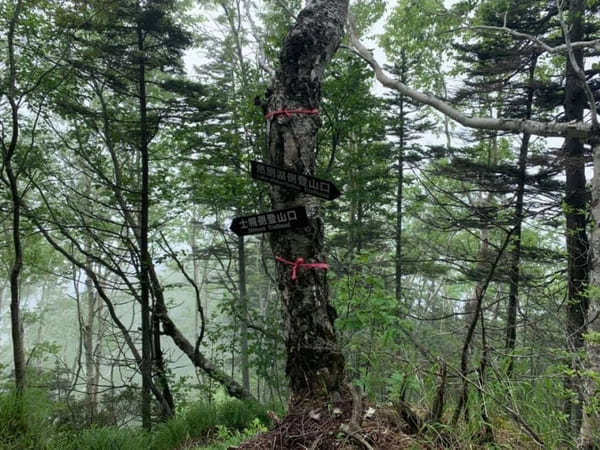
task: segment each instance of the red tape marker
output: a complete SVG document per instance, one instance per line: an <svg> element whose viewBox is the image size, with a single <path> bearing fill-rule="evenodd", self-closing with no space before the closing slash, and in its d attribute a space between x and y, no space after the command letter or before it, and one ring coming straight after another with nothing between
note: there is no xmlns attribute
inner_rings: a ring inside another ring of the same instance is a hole
<svg viewBox="0 0 600 450"><path fill-rule="evenodd" d="M311 263L305 263L303 258L298 258L294 263L278 256L274 256L276 260L287 265L292 266L292 275L291 280L297 280L297 274L298 268L313 268L327 270L328 268L328 264L323 262Z"/></svg>
<svg viewBox="0 0 600 450"><path fill-rule="evenodd" d="M280 110L276 110L268 113L265 117L265 119L270 119L275 117L279 115L284 115L289 118L291 114L319 115L318 109L293 109L289 110L285 109Z"/></svg>

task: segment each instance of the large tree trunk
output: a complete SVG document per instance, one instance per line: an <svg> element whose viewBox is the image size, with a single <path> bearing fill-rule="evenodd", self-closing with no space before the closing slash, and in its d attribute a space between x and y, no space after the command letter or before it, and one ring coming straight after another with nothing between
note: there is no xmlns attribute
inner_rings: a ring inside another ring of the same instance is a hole
<svg viewBox="0 0 600 450"><path fill-rule="evenodd" d="M344 359L338 344L334 324L336 313L329 301L327 271L315 269L300 269L297 280L293 280L289 266L277 262L277 279L282 301L287 337L287 362L286 371L289 378L293 404L305 397L319 398L328 393L339 391L344 379ZM267 94L267 112L296 109L312 110L319 107L321 97L320 84L326 66L337 49L341 39L348 8L348 0L313 0L299 13L296 24L286 37L280 57L281 68ZM314 174L317 132L322 122L318 116L305 114L279 114L268 120L268 146L270 163L308 175ZM270 240L273 254L291 261L301 258L308 262L324 262L324 223L320 214L319 201L305 194L294 193L274 186L271 190L272 207L276 209L305 206L310 224L303 229L271 233Z"/></svg>
<svg viewBox="0 0 600 450"><path fill-rule="evenodd" d="M586 230L586 187L584 145L581 139L566 138L564 144L566 168L566 183L565 212L567 224L568 280L567 321L566 325L568 350L571 354L572 368L576 370L578 365L578 352L583 349L586 326L588 303L586 292L589 275L589 246ZM566 121L582 121L586 99L584 91L569 58L567 58L567 75L564 105ZM569 0L569 21L571 42L580 41L584 39L584 0ZM577 392L578 400L571 402L569 409L571 428L574 437L578 434L581 425L582 415L581 391L578 380L569 379L568 387ZM578 65L583 68L583 53L581 49L574 49L574 55Z"/></svg>
<svg viewBox="0 0 600 450"><path fill-rule="evenodd" d="M143 427L148 431L151 427L151 393L150 386L152 374L152 340L150 318L150 291L149 268L151 263L148 245L148 238L149 226L148 222L149 206L149 160L147 128L146 84L145 69L145 50L143 30L140 23L137 28L139 59L139 93L140 133L141 180L140 228L139 233L140 256L141 316L142 350L142 361L141 365L142 379L142 403L141 410Z"/></svg>
<svg viewBox="0 0 600 450"><path fill-rule="evenodd" d="M592 193L592 213L595 226L592 227L591 244L593 258L590 280L591 288L589 316L597 319L590 322L589 327L589 333L586 343L586 349L587 357L586 368L589 372L585 379L583 393L584 406L579 448L586 450L597 449L600 444L600 413L598 409L600 400L600 384L597 378L600 374L600 301L598 293L600 288L600 142L595 142L594 147L594 173Z"/></svg>
<svg viewBox="0 0 600 450"><path fill-rule="evenodd" d="M19 118L18 114L19 102L17 98L17 75L15 57L15 32L22 6L22 1L20 0L13 4L14 9L13 16L10 21L7 38L8 56L8 91L6 95L11 108L11 139L7 146L2 143L4 169L8 180L12 210L12 234L13 258L10 275L10 284L11 300L10 304L14 370L15 382L17 393L21 393L25 385L25 359L24 336L20 302L19 280L23 264L23 255L21 239L21 197L19 191L17 174L12 165L17 147L19 136Z"/></svg>

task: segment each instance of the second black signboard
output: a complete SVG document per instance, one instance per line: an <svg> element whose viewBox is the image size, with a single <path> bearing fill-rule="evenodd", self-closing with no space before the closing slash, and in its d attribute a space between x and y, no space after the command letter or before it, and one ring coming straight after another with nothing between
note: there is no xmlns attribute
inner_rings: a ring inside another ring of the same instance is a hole
<svg viewBox="0 0 600 450"><path fill-rule="evenodd" d="M250 216L238 217L234 218L230 227L231 231L240 236L269 232L293 229L303 227L309 224L305 207L300 206L292 208L267 212Z"/></svg>

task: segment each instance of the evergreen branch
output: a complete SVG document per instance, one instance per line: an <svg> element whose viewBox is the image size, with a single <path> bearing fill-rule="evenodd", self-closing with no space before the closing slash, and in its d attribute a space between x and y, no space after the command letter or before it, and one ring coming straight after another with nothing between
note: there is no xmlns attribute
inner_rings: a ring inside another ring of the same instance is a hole
<svg viewBox="0 0 600 450"><path fill-rule="evenodd" d="M564 19L563 10L563 1L557 1L558 11L558 15L563 33L568 54L569 61L573 70L579 79L581 83L589 104L591 115L592 126L597 129L598 125L596 102L592 90L587 82L585 74L582 68L577 61L573 49L573 45L570 40L570 34L566 23Z"/></svg>
<svg viewBox="0 0 600 450"><path fill-rule="evenodd" d="M375 73L376 78L383 86L399 92L409 97L415 101L432 107L465 127L484 130L494 130L518 133L528 133L532 135L543 136L568 137L586 139L597 139L595 128L592 124L581 122L544 122L521 119L511 119L468 116L443 100L430 94L413 89L403 83L388 76L369 50L360 42L351 17L350 20L350 39L352 47L352 51L368 63Z"/></svg>

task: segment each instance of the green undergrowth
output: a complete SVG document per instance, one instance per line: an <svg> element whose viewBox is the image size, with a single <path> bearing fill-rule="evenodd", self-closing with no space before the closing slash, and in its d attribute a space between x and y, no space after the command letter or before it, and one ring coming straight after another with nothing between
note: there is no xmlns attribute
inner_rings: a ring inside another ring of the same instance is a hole
<svg viewBox="0 0 600 450"><path fill-rule="evenodd" d="M241 431L228 428L223 425L218 425L214 438L210 444L206 446L202 445L194 447L195 450L226 450L232 446L236 446L241 443L252 438L259 433L267 431L267 427L256 417L249 426Z"/></svg>
<svg viewBox="0 0 600 450"><path fill-rule="evenodd" d="M65 443L60 448L67 450L163 450L179 448L198 448L202 445L215 441L241 439L251 436L262 430L269 421L265 408L254 403L231 400L217 405L197 404L191 406L188 410L177 417L165 423L156 425L150 433L133 428L115 428L109 427L88 429L83 431L72 441Z"/></svg>
<svg viewBox="0 0 600 450"><path fill-rule="evenodd" d="M267 413L267 408L255 403L236 400L229 400L216 404L194 403L169 422L154 425L152 431L148 432L138 427L129 427L97 426L76 431L57 428L53 415L53 403L38 392L26 392L20 400L13 393L0 393L0 450L114 450L224 449L248 439L260 432L265 431L270 422Z"/></svg>
<svg viewBox="0 0 600 450"><path fill-rule="evenodd" d="M59 420L61 408L66 406L58 404L43 391L29 390L20 398L13 393L0 393L0 450L219 450L223 450L241 443L266 430L270 423L267 413L269 408L281 414L280 408L270 408L253 403L236 400L224 400L212 404L191 403L173 419L165 423L155 424L151 432L144 431L138 426L97 426L89 428L74 427ZM518 412L519 418L531 427L543 441L545 448L573 448L574 443L565 436L567 426L565 417L552 411L559 411L561 396L555 378L547 381L488 383L485 402L489 416L489 426L493 431L493 442L483 438L482 400L475 392L469 397L469 422L461 420L457 426L450 426L453 404L447 405L443 421L446 425L439 424L423 430L415 440L424 446L439 448L535 449L540 447L497 400L502 399L512 411Z"/></svg>
<svg viewBox="0 0 600 450"><path fill-rule="evenodd" d="M18 395L14 392L0 393L0 449L5 450L46 449L50 440L48 436L52 434L51 409L51 403L44 392L32 390Z"/></svg>

